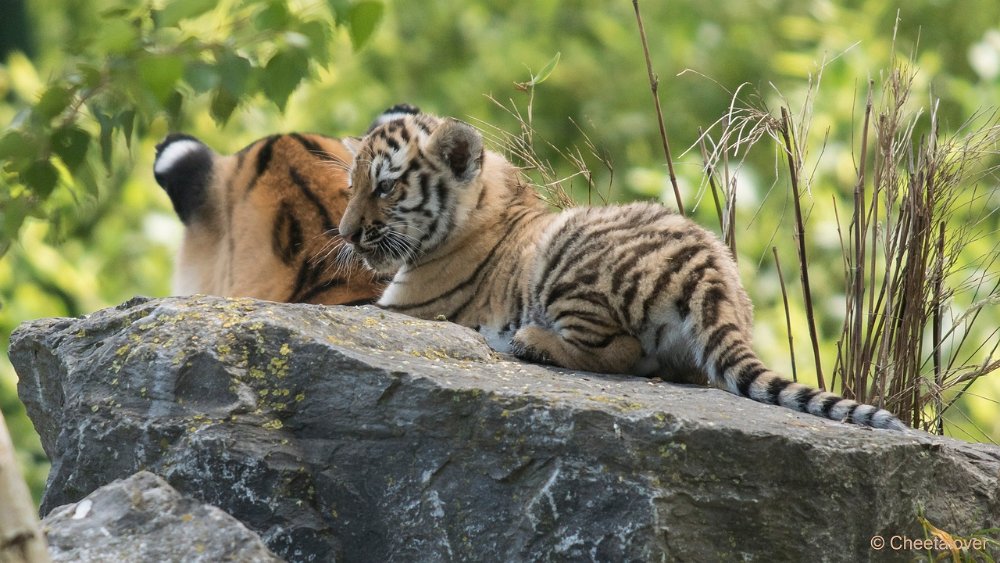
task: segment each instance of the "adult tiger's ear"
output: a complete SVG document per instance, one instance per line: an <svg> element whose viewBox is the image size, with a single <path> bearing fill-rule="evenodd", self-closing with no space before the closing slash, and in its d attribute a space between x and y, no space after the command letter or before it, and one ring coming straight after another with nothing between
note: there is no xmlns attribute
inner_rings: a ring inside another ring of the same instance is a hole
<svg viewBox="0 0 1000 563"><path fill-rule="evenodd" d="M357 155L363 140L361 137L345 137L341 139L344 146L351 155L352 157L356 157Z"/></svg>
<svg viewBox="0 0 1000 563"><path fill-rule="evenodd" d="M461 121L449 118L443 121L433 133L428 141L428 153L434 156L445 164L456 178L462 182L470 182L477 176L481 168L484 154L483 140L481 135L475 128Z"/></svg>
<svg viewBox="0 0 1000 563"><path fill-rule="evenodd" d="M190 223L208 201L208 194L213 177L214 162L216 155L212 150L195 137L186 134L172 133L156 146L156 154L154 164L154 176L156 181L167 193L180 220L186 225Z"/></svg>

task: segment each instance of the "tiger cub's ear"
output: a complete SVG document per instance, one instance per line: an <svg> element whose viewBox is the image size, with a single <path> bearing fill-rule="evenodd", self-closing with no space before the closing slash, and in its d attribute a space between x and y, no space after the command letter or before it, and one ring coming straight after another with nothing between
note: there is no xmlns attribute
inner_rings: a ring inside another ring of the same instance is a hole
<svg viewBox="0 0 1000 563"><path fill-rule="evenodd" d="M357 157L358 152L362 144L363 138L359 137L345 137L340 140L352 157Z"/></svg>
<svg viewBox="0 0 1000 563"><path fill-rule="evenodd" d="M484 151L482 135L474 128L463 122L453 119L446 119L432 134L428 142L428 148L427 152L443 162L457 179L462 182L471 182L478 174L482 164Z"/></svg>

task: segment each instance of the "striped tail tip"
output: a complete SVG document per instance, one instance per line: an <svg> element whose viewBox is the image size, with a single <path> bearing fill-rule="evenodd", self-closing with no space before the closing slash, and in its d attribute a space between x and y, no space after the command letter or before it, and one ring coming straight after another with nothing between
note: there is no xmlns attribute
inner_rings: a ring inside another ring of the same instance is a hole
<svg viewBox="0 0 1000 563"><path fill-rule="evenodd" d="M738 386L738 393L760 402L782 406L794 410L833 420L875 428L905 432L910 429L889 411L842 397L838 395L784 379L772 372L759 374L750 385Z"/></svg>

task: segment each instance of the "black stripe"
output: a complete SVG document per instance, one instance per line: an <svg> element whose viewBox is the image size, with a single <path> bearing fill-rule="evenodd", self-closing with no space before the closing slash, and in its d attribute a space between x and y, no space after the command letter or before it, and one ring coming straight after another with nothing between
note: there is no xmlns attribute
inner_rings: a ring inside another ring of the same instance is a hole
<svg viewBox="0 0 1000 563"><path fill-rule="evenodd" d="M557 323L569 317L582 320L598 326L610 328L615 326L614 322L604 317L588 311L570 310L565 310L552 317L552 322ZM658 327L658 332L666 328L664 324Z"/></svg>
<svg viewBox="0 0 1000 563"><path fill-rule="evenodd" d="M528 208L522 208L515 215L510 215L506 212L497 220L497 224L504 225L509 232L517 232L522 221L526 220L529 215L538 215L539 211ZM450 257L450 255L446 255L436 257L413 268L411 272L437 263Z"/></svg>
<svg viewBox="0 0 1000 563"><path fill-rule="evenodd" d="M302 249L303 240L301 223L291 207L286 200L282 202L276 214L274 225L272 229L272 247L274 251L282 260L286 264L290 265Z"/></svg>
<svg viewBox="0 0 1000 563"><path fill-rule="evenodd" d="M626 318L630 324L636 324L632 318L631 305L636 296L638 290L639 282L643 276L643 272L636 272L632 277L631 281L622 293L622 303ZM644 319L637 319L640 321L644 321Z"/></svg>
<svg viewBox="0 0 1000 563"><path fill-rule="evenodd" d="M355 300L347 302L341 303L338 305L349 306L354 306L371 305L377 303L377 297L373 297L375 298L370 298Z"/></svg>
<svg viewBox="0 0 1000 563"><path fill-rule="evenodd" d="M479 264L471 275L457 285L433 298L420 302L404 304L394 304L393 309L401 311L405 311L427 306L445 299L470 286L493 258L501 246L515 230L508 230L497 242L486 256Z"/></svg>
<svg viewBox="0 0 1000 563"><path fill-rule="evenodd" d="M430 175L426 172L420 172L418 179L421 197L418 203L409 207L400 205L397 209L401 213L412 213L421 211L424 216L429 217L433 217L433 213L428 207L431 203L431 188ZM418 172L412 171L416 166L412 166L399 177L408 177ZM412 182L407 182L406 187L412 185ZM436 191L438 187L436 183L434 187Z"/></svg>
<svg viewBox="0 0 1000 563"><path fill-rule="evenodd" d="M668 328L666 324L660 324L657 328L655 335L654 346L655 348L659 348L661 342L663 337L663 334Z"/></svg>
<svg viewBox="0 0 1000 563"><path fill-rule="evenodd" d="M611 344L616 338L627 335L625 333L617 332L605 336L597 340L590 340L582 337L570 336L569 337L563 336L563 339L568 342L579 348L585 347L597 349L604 348ZM587 331L579 331L583 333Z"/></svg>
<svg viewBox="0 0 1000 563"><path fill-rule="evenodd" d="M683 247L671 256L667 257L668 263L667 267L662 270L655 281L652 287L649 295L647 295L642 304L642 312L643 318L648 318L649 314L649 310L659 291L666 290L674 274L681 270L696 254L705 248L703 244L695 243Z"/></svg>
<svg viewBox="0 0 1000 563"><path fill-rule="evenodd" d="M439 229L446 233L450 233L452 225L454 219L451 213L447 217L443 217L441 211L448 209L449 205L448 191L444 182L439 179L432 187L435 195L437 196L436 208L433 219L426 232L422 235L420 239L422 243L428 240L432 236L436 235L443 218L446 220L444 226Z"/></svg>
<svg viewBox="0 0 1000 563"><path fill-rule="evenodd" d="M347 284L347 280L339 278L331 278L314 285L295 300L297 302L308 302L320 294L335 287L340 287ZM367 302L373 302L370 298Z"/></svg>
<svg viewBox="0 0 1000 563"><path fill-rule="evenodd" d="M736 379L737 386L740 394L746 397L750 397L750 388L754 381L763 374L769 371L762 363L757 362L757 364L746 367L737 374Z"/></svg>
<svg viewBox="0 0 1000 563"><path fill-rule="evenodd" d="M475 208L478 210L482 209L484 202L485 202L487 190L483 187L480 191Z"/></svg>
<svg viewBox="0 0 1000 563"><path fill-rule="evenodd" d="M387 145L394 151L398 151L401 147L400 143L393 137L388 135L381 135Z"/></svg>
<svg viewBox="0 0 1000 563"><path fill-rule="evenodd" d="M724 302L726 298L724 289L718 285L711 285L705 292L702 298L702 306L700 323L703 328L714 326L717 322L720 303Z"/></svg>
<svg viewBox="0 0 1000 563"><path fill-rule="evenodd" d="M505 225L508 230L494 249L498 252L495 256L491 255L488 259L489 265L483 269L483 273L492 272L494 267L492 263L499 257L504 255L512 244L518 244L516 237L513 242L506 240L510 233L520 232L520 224L531 216L537 215L538 211L526 208L521 210L510 219L501 218L499 223ZM478 294L484 293L483 285L490 276L473 274L472 280L478 277L475 289L471 291L467 299L454 309L448 317L450 319L459 319ZM512 312L512 316L519 317L523 310L523 301L518 291L517 300L517 309ZM504 276L517 277L516 272L503 273Z"/></svg>
<svg viewBox="0 0 1000 563"><path fill-rule="evenodd" d="M878 410L869 405L863 405L859 404L856 409L851 411L851 418L854 423L861 425L870 425L872 419L877 411ZM862 410L862 413L857 413L858 410ZM860 407L867 407L863 409L863 411ZM866 416L865 412L869 413Z"/></svg>
<svg viewBox="0 0 1000 563"><path fill-rule="evenodd" d="M647 254L663 246L663 241L659 240L652 240L635 246L624 249L625 255L618 258L618 263L612 274L611 281L611 290L614 291L621 286L626 274L632 271L638 262Z"/></svg>
<svg viewBox="0 0 1000 563"><path fill-rule="evenodd" d="M569 260L563 261L569 250L580 237L579 230L564 236L562 231L575 222L571 218L563 226L551 239L545 250L546 261L539 267L542 274L538 284L539 297L544 299L552 281L558 279L567 266Z"/></svg>
<svg viewBox="0 0 1000 563"><path fill-rule="evenodd" d="M832 396L824 399L822 406L822 412L824 417L830 418L830 414L834 406L838 403L844 399L838 396Z"/></svg>
<svg viewBox="0 0 1000 563"><path fill-rule="evenodd" d="M860 403L855 403L849 408L847 414L846 412L845 420L849 422L855 422L854 418L854 413L856 409L860 406Z"/></svg>
<svg viewBox="0 0 1000 563"><path fill-rule="evenodd" d="M675 304L682 318L686 318L690 311L690 301L696 288L701 282L707 270L715 267L714 257L710 256L703 263L697 266L690 271L682 286L680 296L675 300Z"/></svg>
<svg viewBox="0 0 1000 563"><path fill-rule="evenodd" d="M267 138L257 154L256 161L256 175L252 178L245 191L245 195L254 189L260 176L267 170L273 155L273 146L281 136L279 135L274 135Z"/></svg>
<svg viewBox="0 0 1000 563"><path fill-rule="evenodd" d="M814 397L822 392L821 390L807 387L797 393L794 400L797 410L808 413L807 406Z"/></svg>
<svg viewBox="0 0 1000 563"><path fill-rule="evenodd" d="M756 358L756 354L749 350L741 352L739 351L743 348L734 346L728 354L719 360L716 364L717 371L724 375L728 371L740 363L749 359ZM704 360L708 361L707 356Z"/></svg>
<svg viewBox="0 0 1000 563"><path fill-rule="evenodd" d="M707 358L713 354L714 350L720 346L724 338L731 333L739 330L737 326L733 323L727 323L716 328L709 336L704 346L704 357Z"/></svg>
<svg viewBox="0 0 1000 563"><path fill-rule="evenodd" d="M301 144L306 151L318 157L322 158L331 156L317 143L305 137L298 133L292 133L288 135Z"/></svg>
<svg viewBox="0 0 1000 563"><path fill-rule="evenodd" d="M351 162L346 161L341 157L333 153L328 151L320 144L298 133L292 133L288 135L293 138L301 144L312 155L324 161L336 163L342 165L345 173ZM322 135L310 134L310 136L325 140L325 141L342 145L342 142L338 139Z"/></svg>
<svg viewBox="0 0 1000 563"><path fill-rule="evenodd" d="M596 228L592 225L588 225L586 215L582 220L577 216L573 216L553 235L545 252L548 258L545 263L540 269L543 275L538 284L539 297L545 300L545 295L552 280L559 279L567 269L571 267L574 257L595 253L602 256L607 252L609 243L605 237L610 234L617 231L631 232L635 230L635 224L628 224L612 223Z"/></svg>
<svg viewBox="0 0 1000 563"><path fill-rule="evenodd" d="M298 170L294 167L289 167L289 173L293 182L313 205L323 221L323 227L325 232L336 231L336 226L333 222L328 211L324 206L321 201L309 187L306 179L302 177Z"/></svg>
<svg viewBox="0 0 1000 563"><path fill-rule="evenodd" d="M567 300L580 301L593 305L602 310L610 310L610 307L606 293L594 290L579 290L566 298Z"/></svg>
<svg viewBox="0 0 1000 563"><path fill-rule="evenodd" d="M288 300L290 302L301 302L301 295L305 287L315 280L316 276L315 268L311 266L308 260L303 260L299 267L296 278L296 284Z"/></svg>
<svg viewBox="0 0 1000 563"><path fill-rule="evenodd" d="M775 378L768 385L767 391L768 403L777 405L780 404L780 395L787 387L793 383L792 381L781 378Z"/></svg>

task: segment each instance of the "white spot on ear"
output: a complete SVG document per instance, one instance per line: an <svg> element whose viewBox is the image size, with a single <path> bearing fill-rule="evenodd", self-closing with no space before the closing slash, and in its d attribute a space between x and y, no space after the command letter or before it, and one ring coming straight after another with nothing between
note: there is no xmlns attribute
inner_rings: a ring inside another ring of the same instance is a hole
<svg viewBox="0 0 1000 563"><path fill-rule="evenodd" d="M181 139L168 145L157 155L154 166L154 173L159 174L165 173L170 169L179 161L188 155L203 149L206 146L197 141L190 139Z"/></svg>

